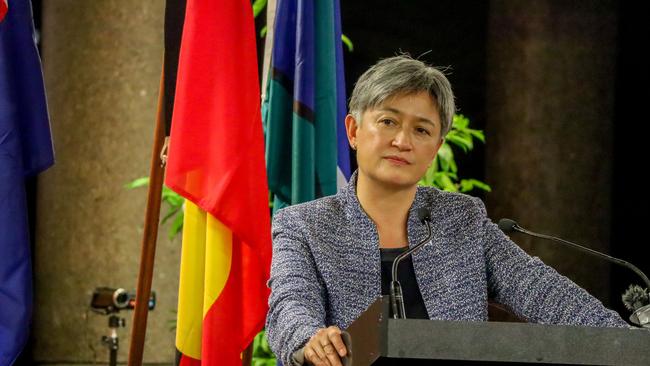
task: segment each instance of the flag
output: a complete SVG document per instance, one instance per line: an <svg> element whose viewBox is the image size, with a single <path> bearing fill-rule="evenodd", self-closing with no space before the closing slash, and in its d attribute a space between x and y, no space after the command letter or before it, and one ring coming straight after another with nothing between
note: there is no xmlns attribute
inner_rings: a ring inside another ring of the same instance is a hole
<svg viewBox="0 0 650 366"><path fill-rule="evenodd" d="M264 155L264 142L260 108L260 97L252 7L249 0L227 1L188 1L182 34L165 185L186 198L182 251L176 345L182 355L181 364L222 365L240 365L242 352L264 325L269 291L265 284L269 277L271 250L270 223Z"/></svg>
<svg viewBox="0 0 650 366"><path fill-rule="evenodd" d="M7 0L0 0L0 22L2 22L8 10L8 5Z"/></svg>
<svg viewBox="0 0 650 366"><path fill-rule="evenodd" d="M0 0L0 279L0 364L12 364L28 339L32 307L32 278L29 233L25 187L25 178L39 173L53 164L54 157L40 61L34 38L34 29L30 1L12 1L9 9L5 0Z"/></svg>
<svg viewBox="0 0 650 366"><path fill-rule="evenodd" d="M274 211L286 205L308 201L318 197L334 194L350 177L349 147L344 126L346 105L341 36L340 8L338 0L299 1L295 0L278 0L275 19L270 74L265 95L264 110L266 137L266 153L269 188L275 196Z"/></svg>

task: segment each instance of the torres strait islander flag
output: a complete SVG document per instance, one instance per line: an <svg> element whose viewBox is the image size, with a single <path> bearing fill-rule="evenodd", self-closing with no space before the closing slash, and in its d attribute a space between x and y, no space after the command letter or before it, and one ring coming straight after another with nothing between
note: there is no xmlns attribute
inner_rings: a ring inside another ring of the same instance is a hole
<svg viewBox="0 0 650 366"><path fill-rule="evenodd" d="M247 0L204 0L187 2L178 67L165 185L186 198L183 235L176 345L181 354L181 365L241 365L241 354L263 327L267 310L268 289L266 285L269 276L271 253L270 220L267 182L265 169L263 128L261 120L255 33L251 3Z"/></svg>
<svg viewBox="0 0 650 366"><path fill-rule="evenodd" d="M270 72L264 103L264 117L266 132L266 155L270 188L274 195L274 211L287 205L309 201L319 197L335 194L338 188L345 184L351 175L349 146L345 130L346 103L341 33L340 7L338 0L301 1L297 0L278 0L274 23L273 43Z"/></svg>

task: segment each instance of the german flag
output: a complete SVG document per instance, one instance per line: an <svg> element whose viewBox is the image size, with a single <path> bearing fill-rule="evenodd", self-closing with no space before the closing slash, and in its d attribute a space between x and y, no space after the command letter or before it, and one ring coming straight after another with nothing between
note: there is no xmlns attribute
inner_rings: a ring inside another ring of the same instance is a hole
<svg viewBox="0 0 650 366"><path fill-rule="evenodd" d="M187 2L179 51L177 75L174 97L172 116L166 179L166 185L186 198L182 250L176 346L182 354L181 365L241 365L241 354L263 326L267 310L268 289L265 284L269 276L271 252L270 221L264 154L264 140L260 109L260 100L254 24L251 3L247 0L204 0ZM174 35L166 32L166 39L181 38L179 31ZM179 5L170 6L168 1L166 21L170 21L170 10ZM174 86L173 79L166 76L166 85ZM166 54L165 66L172 65Z"/></svg>

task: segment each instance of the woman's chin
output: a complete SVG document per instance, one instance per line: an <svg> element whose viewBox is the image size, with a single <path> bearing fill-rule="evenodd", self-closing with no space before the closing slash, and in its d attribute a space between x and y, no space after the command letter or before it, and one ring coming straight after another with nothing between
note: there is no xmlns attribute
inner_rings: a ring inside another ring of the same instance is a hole
<svg viewBox="0 0 650 366"><path fill-rule="evenodd" d="M382 172L377 176L377 180L382 184L388 186L393 186L399 189L410 188L417 185L419 178L414 175L416 174L409 174L409 172L403 171L392 171L388 172Z"/></svg>

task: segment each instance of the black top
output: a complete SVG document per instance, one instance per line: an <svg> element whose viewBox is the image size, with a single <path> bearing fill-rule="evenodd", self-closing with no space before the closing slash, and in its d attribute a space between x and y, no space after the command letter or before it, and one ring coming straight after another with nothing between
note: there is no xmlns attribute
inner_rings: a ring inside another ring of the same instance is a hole
<svg viewBox="0 0 650 366"><path fill-rule="evenodd" d="M397 275L402 289L406 316L407 318L420 319L429 319L427 311L419 288L415 276L413 264L410 256L401 261L398 267ZM408 247L400 248L380 248L381 258L381 271L382 295L389 295L393 260L400 254L407 250Z"/></svg>

